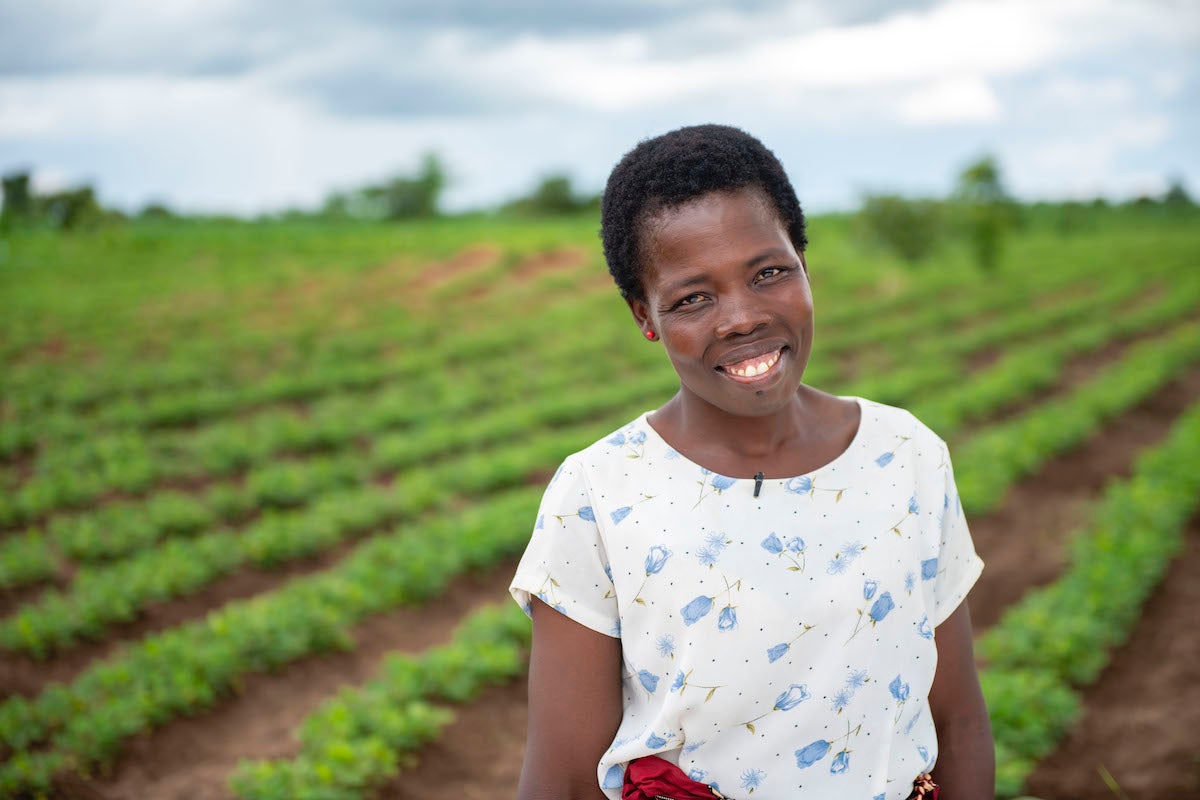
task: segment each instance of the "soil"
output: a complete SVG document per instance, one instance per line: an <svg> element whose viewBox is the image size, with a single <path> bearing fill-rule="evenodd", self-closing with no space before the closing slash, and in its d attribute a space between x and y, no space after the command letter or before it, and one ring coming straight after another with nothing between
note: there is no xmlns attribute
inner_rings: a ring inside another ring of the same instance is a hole
<svg viewBox="0 0 1200 800"><path fill-rule="evenodd" d="M1133 636L1117 653L1097 682L1084 692L1084 713L1057 751L1039 765L1027 783L1027 793L1038 798L1072 798L1076 800L1112 800L1115 796L1143 800L1176 800L1200 797L1200 671L1200 636L1196 635L1196 610L1200 603L1200 515L1192 520L1183 552L1174 560L1162 584L1147 602ZM1104 768L1125 794L1114 794L1100 775Z"/></svg>
<svg viewBox="0 0 1200 800"><path fill-rule="evenodd" d="M351 631L357 645L352 651L313 656L292 664L282 673L249 676L241 685L239 696L210 712L190 719L179 719L130 741L108 776L88 781L88 788L107 800L206 800L233 797L226 783L239 760L293 756L299 745L292 735L305 717L344 686L359 685L373 678L388 652L415 653L447 642L457 622L484 603L502 602L508 598L506 587L516 564L506 562L486 571L472 573L452 582L436 602L413 608L402 608L367 619ZM498 695L516 703L511 689Z"/></svg>

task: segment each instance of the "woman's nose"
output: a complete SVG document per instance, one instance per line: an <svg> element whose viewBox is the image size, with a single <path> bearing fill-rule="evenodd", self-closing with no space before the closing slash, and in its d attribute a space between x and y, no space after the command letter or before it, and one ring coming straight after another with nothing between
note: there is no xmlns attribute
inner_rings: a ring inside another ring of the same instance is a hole
<svg viewBox="0 0 1200 800"><path fill-rule="evenodd" d="M767 323L768 317L766 309L752 296L736 295L726 297L721 306L721 313L719 317L716 332L721 337L750 334Z"/></svg>

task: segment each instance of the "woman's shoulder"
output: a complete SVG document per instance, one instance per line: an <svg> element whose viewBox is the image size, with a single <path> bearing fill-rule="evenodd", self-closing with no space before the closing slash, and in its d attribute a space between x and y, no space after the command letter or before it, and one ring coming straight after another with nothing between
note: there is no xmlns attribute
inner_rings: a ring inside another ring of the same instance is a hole
<svg viewBox="0 0 1200 800"><path fill-rule="evenodd" d="M938 434L922 422L916 415L904 408L861 397L854 397L861 405L864 421L870 415L870 424L865 427L872 438L886 442L892 442L896 440L911 440L914 444L923 445L934 452L946 449L946 443Z"/></svg>

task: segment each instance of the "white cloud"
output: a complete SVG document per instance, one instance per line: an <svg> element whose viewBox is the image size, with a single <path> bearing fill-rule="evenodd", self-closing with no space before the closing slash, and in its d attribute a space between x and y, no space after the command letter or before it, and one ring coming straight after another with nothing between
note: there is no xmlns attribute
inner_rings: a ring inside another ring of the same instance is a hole
<svg viewBox="0 0 1200 800"><path fill-rule="evenodd" d="M911 92L901 99L898 106L899 119L908 123L928 125L989 122L997 120L1001 114L1000 104L987 82L977 77L963 77L936 81Z"/></svg>

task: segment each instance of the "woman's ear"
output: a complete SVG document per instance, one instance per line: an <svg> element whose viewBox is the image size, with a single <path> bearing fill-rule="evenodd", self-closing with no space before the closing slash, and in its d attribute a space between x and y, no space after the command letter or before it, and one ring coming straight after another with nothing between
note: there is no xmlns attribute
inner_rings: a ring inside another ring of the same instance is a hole
<svg viewBox="0 0 1200 800"><path fill-rule="evenodd" d="M636 323L641 330L644 336L648 333L653 331L653 325L650 318L649 309L645 302L635 298L627 297L626 302Z"/></svg>

